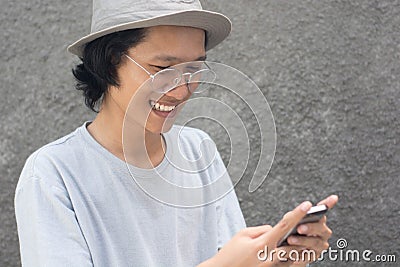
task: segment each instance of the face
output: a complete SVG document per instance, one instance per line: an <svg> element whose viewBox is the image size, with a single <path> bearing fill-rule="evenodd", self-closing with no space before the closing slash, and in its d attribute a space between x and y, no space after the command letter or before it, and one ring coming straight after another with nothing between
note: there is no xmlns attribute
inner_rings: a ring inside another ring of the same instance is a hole
<svg viewBox="0 0 400 267"><path fill-rule="evenodd" d="M168 131L171 127L177 115L182 108L185 101L192 95L186 84L182 83L167 93L155 93L152 89L149 81L150 75L145 70L154 74L164 69L184 62L199 61L205 60L205 34L204 30L189 27L167 26L157 26L150 28L143 42L128 51L127 54L145 69L144 70L125 56L122 57L122 62L118 70L118 75L120 83L120 88L111 87L106 96L106 101L125 114L129 121L140 126L153 133L159 133ZM156 109L162 105L164 106L164 111ZM173 106L173 110L169 111Z"/></svg>

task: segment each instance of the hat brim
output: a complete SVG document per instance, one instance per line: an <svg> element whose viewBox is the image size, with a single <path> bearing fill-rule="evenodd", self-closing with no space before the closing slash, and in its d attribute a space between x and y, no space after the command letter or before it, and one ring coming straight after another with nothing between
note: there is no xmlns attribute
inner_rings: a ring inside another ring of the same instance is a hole
<svg viewBox="0 0 400 267"><path fill-rule="evenodd" d="M86 44L100 37L116 32L132 29L143 28L162 25L183 26L205 29L207 36L206 50L209 50L220 43L230 34L232 26L231 25L231 21L225 16L219 13L203 10L187 10L170 14L133 22L121 24L92 33L80 39L74 43L68 46L67 50L71 53L79 57L83 57L83 51Z"/></svg>

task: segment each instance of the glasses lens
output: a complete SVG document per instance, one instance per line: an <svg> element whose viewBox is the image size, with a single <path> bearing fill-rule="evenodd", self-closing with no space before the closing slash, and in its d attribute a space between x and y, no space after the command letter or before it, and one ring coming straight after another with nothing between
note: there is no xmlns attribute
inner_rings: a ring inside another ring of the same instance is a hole
<svg viewBox="0 0 400 267"><path fill-rule="evenodd" d="M208 89L216 79L216 75L215 72L208 68L204 68L192 74L191 77L189 84L190 91L193 93L200 93Z"/></svg>
<svg viewBox="0 0 400 267"><path fill-rule="evenodd" d="M174 69L165 69L155 74L153 78L152 86L154 91L161 93L165 93L172 89L178 85L181 79L181 74L178 70Z"/></svg>

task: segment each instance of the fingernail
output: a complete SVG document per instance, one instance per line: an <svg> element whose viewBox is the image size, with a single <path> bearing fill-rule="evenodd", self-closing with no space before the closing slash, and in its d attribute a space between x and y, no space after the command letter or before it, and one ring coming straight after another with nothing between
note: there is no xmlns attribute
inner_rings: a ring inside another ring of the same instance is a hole
<svg viewBox="0 0 400 267"><path fill-rule="evenodd" d="M299 233L306 233L307 229L308 231L308 226L304 225L299 226L299 229L297 229L301 232Z"/></svg>
<svg viewBox="0 0 400 267"><path fill-rule="evenodd" d="M299 242L298 238L294 237L291 237L290 239L290 243L298 244L297 243Z"/></svg>
<svg viewBox="0 0 400 267"><path fill-rule="evenodd" d="M300 207L302 211L307 211L311 208L312 204L308 201L306 201L302 203Z"/></svg>

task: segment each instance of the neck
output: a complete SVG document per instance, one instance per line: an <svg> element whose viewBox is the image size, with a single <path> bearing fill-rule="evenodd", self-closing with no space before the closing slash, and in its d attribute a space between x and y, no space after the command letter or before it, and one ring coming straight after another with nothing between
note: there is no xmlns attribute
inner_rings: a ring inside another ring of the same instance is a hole
<svg viewBox="0 0 400 267"><path fill-rule="evenodd" d="M120 159L140 168L150 169L160 164L164 157L165 145L162 137L160 133L153 133L148 131L142 126L137 123L133 122L124 121L124 112L118 108L113 108L103 102L103 104L100 111L92 123L87 128L92 137L110 152Z"/></svg>

